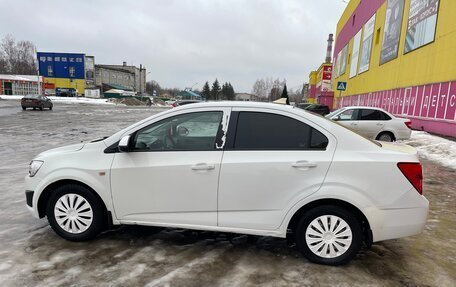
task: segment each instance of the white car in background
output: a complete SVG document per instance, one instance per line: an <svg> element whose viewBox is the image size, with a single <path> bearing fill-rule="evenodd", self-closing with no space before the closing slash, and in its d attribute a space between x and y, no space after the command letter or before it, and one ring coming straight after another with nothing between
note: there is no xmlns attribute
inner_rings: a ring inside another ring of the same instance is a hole
<svg viewBox="0 0 456 287"><path fill-rule="evenodd" d="M428 201L422 194L422 169L415 149L407 145L373 142L327 119L291 106L250 102L208 102L181 106L155 115L124 129L108 138L54 149L42 153L32 160L25 182L27 207L36 218L46 217L56 233L67 240L80 241L92 239L108 226L124 224L171 227L289 238L295 241L300 251L311 261L322 264L336 265L345 263L354 257L363 244L418 234L425 227L428 211Z"/></svg>
<svg viewBox="0 0 456 287"><path fill-rule="evenodd" d="M377 140L390 142L400 140L405 140L410 138L411 134L411 120L408 119L398 118L384 110L380 108L360 106L349 106L337 110L325 116L325 117L335 121L348 128L368 138Z"/></svg>

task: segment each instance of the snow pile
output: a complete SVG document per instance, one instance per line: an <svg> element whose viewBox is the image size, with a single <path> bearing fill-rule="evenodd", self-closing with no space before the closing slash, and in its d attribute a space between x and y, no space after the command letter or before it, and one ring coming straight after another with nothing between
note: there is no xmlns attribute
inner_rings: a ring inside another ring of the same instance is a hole
<svg viewBox="0 0 456 287"><path fill-rule="evenodd" d="M456 169L456 142L451 140L429 134L429 133L421 131L413 131L410 139L401 142L412 146L416 148L421 157L434 161L451 168Z"/></svg>
<svg viewBox="0 0 456 287"><path fill-rule="evenodd" d="M54 102L68 104L73 104L77 103L82 104L89 104L108 105L116 105L116 103L108 101L107 99L99 99L80 97L61 97L49 96L48 98L52 100ZM2 95L1 94L0 99L5 100L20 100L25 96L19 95Z"/></svg>

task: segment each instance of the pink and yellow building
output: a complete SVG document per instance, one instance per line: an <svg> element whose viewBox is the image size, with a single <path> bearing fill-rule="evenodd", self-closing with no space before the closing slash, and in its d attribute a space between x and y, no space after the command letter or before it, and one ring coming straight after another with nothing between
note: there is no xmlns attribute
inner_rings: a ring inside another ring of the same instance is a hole
<svg viewBox="0 0 456 287"><path fill-rule="evenodd" d="M332 89L336 90L337 82L347 82L347 91L335 92L334 108L351 105L372 106L380 107L398 116L411 118L413 128L450 136L456 137L456 23L454 16L456 9L456 0L351 0L337 24L336 40L334 52Z"/></svg>

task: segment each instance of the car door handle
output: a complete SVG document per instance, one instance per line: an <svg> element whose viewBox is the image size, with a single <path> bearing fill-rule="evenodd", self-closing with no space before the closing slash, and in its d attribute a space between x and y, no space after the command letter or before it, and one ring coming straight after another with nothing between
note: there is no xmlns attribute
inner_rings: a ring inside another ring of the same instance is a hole
<svg viewBox="0 0 456 287"><path fill-rule="evenodd" d="M194 165L190 168L193 170L200 171L207 170L211 170L215 169L215 165L209 165L205 163L199 163Z"/></svg>
<svg viewBox="0 0 456 287"><path fill-rule="evenodd" d="M378 123L375 125L379 126L383 126L383 123Z"/></svg>
<svg viewBox="0 0 456 287"><path fill-rule="evenodd" d="M312 168L317 167L317 163L308 161L298 161L294 163L293 162L292 167L299 168Z"/></svg>
<svg viewBox="0 0 456 287"><path fill-rule="evenodd" d="M354 125L353 126L357 125L357 123L350 123L350 125Z"/></svg>

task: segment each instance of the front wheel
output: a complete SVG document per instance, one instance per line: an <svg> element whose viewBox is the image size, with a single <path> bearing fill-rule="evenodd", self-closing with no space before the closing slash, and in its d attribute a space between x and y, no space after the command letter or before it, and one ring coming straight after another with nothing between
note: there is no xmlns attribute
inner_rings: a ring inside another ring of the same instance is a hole
<svg viewBox="0 0 456 287"><path fill-rule="evenodd" d="M86 241L94 238L102 231L104 223L104 213L102 204L98 198L90 191L86 188L78 185L66 185L58 188L54 191L49 200L47 206L47 217L50 225L56 233L65 239L72 241Z"/></svg>
<svg viewBox="0 0 456 287"><path fill-rule="evenodd" d="M52 110L53 109L53 105L52 104L49 108L49 110Z"/></svg>
<svg viewBox="0 0 456 287"><path fill-rule="evenodd" d="M297 226L296 233L296 240L297 246L306 258L315 263L329 265L339 265L344 264L351 260L361 248L362 242L362 230L359 222L355 216L347 210L337 206L328 205L326 206L320 206L310 210L302 217Z"/></svg>
<svg viewBox="0 0 456 287"><path fill-rule="evenodd" d="M26 110L26 107L24 106L22 106L22 110Z"/></svg>

